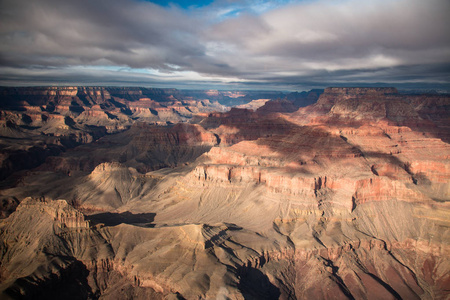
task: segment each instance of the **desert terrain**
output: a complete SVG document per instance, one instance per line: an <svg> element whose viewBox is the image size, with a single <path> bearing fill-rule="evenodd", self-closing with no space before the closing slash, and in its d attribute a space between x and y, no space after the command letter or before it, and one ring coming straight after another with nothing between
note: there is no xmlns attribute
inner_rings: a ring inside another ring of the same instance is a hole
<svg viewBox="0 0 450 300"><path fill-rule="evenodd" d="M450 299L450 96L445 94L404 94L393 88L330 88L299 93L263 92L182 91L174 89L83 87L45 87L39 88L0 88L0 204L0 292L3 299Z"/></svg>

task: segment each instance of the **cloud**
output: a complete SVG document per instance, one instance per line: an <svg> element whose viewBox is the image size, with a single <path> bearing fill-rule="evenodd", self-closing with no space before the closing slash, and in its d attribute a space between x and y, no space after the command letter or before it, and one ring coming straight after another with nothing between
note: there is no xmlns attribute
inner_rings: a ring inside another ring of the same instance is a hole
<svg viewBox="0 0 450 300"><path fill-rule="evenodd" d="M407 64L447 62L449 60L450 40L448 33L450 23L447 16L450 6L443 1L410 1L323 1L306 4L294 5L276 10L255 18L242 17L226 21L213 27L209 37L235 45L242 56L259 58L266 57L266 64L270 64L270 69L274 69L281 63L285 69L287 63L292 69L302 69L317 65L323 66L329 64L332 69L339 65L342 69L363 68L365 62L369 68L378 63L380 67ZM236 57L236 53L230 53L230 64Z"/></svg>
<svg viewBox="0 0 450 300"><path fill-rule="evenodd" d="M165 68L165 64L189 65L189 58L203 55L203 47L195 37L197 22L176 9L168 10L152 3L123 0L99 1L82 0L78 1L62 1L44 0L37 2L15 0L2 2L2 21L1 38L3 43L0 47L4 64L24 66L29 64L44 65L94 65L108 61L112 65L124 65L132 67L152 67L160 69Z"/></svg>
<svg viewBox="0 0 450 300"><path fill-rule="evenodd" d="M0 63L3 71L0 84L23 82L79 82L83 75L99 83L108 82L124 85L139 82L179 84L184 80L191 83L274 84L274 88L282 88L309 83L316 86L323 82L361 82L369 84L383 81L402 84L422 82L428 84L432 81L440 85L449 85L450 38L448 34L450 3L446 0L370 0L366 1L346 0L337 1L325 0L299 2L251 0L240 1L218 0L207 6L186 9L176 6L165 7L149 2L133 0L42 0L38 1L14 0L1 0L0 5ZM420 73L420 69L434 74Z"/></svg>

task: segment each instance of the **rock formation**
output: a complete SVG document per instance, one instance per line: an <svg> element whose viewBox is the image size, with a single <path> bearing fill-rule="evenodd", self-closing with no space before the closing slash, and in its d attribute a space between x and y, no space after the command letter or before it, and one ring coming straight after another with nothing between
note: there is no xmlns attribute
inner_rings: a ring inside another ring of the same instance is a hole
<svg viewBox="0 0 450 300"><path fill-rule="evenodd" d="M391 88L329 88L322 93L316 103L294 111L295 101L288 97L266 102L256 110L233 108L226 112L197 111L190 123L165 126L138 122L121 132L101 137L61 153L51 154L40 167L8 177L0 190L6 217L0 224L0 279L0 290L4 298L47 297L166 299L445 299L449 298L450 272L450 152L448 127L450 98L445 95L404 95ZM143 90L85 90L87 102L104 101L109 97L121 97L132 115L141 114L151 118L142 108L149 107L163 115L161 102L140 98L150 92ZM177 99L178 111L190 101ZM239 99L242 95L230 92L229 99ZM207 91L205 95L220 96L219 91ZM16 122L11 131L24 129ZM73 125L83 131L83 122ZM78 115L88 116L86 109Z"/></svg>
<svg viewBox="0 0 450 300"><path fill-rule="evenodd" d="M0 179L4 179L16 171L33 168L41 164L50 156L56 156L65 151L81 144L90 143L107 134L119 133L129 129L134 124L140 122L156 125L164 125L189 122L195 123L196 118L204 114L227 111L228 107L219 103L230 104L246 104L263 96L272 97L279 97L285 95L280 93L261 93L257 92L237 93L218 92L212 95L204 91L181 91L174 89L129 88L101 87L60 87L12 88L2 87L0 91L0 133L2 150L0 154Z"/></svg>

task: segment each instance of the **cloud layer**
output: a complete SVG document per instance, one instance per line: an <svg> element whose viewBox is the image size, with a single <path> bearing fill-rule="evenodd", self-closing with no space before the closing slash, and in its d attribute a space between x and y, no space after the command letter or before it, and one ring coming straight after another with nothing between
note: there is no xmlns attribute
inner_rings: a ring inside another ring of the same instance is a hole
<svg viewBox="0 0 450 300"><path fill-rule="evenodd" d="M286 1L242 1L218 0L206 6L185 8L176 5L160 6L151 2L132 0L42 0L38 1L16 0L0 0L0 85L66 84L157 85L185 86L190 87L212 85L219 87L271 87L275 89L297 89L330 85L369 84L383 83L409 87L434 86L450 90L450 47L449 22L450 4L447 0L374 0L306 1L297 3Z"/></svg>

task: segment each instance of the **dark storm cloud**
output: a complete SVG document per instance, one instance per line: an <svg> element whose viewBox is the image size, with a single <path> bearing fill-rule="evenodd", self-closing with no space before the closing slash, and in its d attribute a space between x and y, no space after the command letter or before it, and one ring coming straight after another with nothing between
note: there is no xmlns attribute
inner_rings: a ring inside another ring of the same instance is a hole
<svg viewBox="0 0 450 300"><path fill-rule="evenodd" d="M450 37L448 33L450 5L448 0L380 0L308 1L295 4L288 1L237 1L219 0L206 7L185 9L175 6L163 7L150 2L130 0L43 0L37 1L15 0L0 0L0 84L74 83L90 80L94 83L127 85L134 83L171 84L176 85L182 82L196 83L263 85L273 83L275 88L294 88L307 83L314 87L323 83L368 83L387 82L403 84L426 84L449 85Z"/></svg>
<svg viewBox="0 0 450 300"><path fill-rule="evenodd" d="M169 65L188 66L199 57L204 56L204 48L198 41L197 34L198 22L175 9L167 10L151 3L124 0L92 1L87 0L75 1L55 1L51 0L33 1L14 0L2 2L1 15L2 63L12 66L37 65L106 65L124 65L136 68L148 67L162 69L170 69ZM204 58L205 63L212 63L208 59Z"/></svg>

